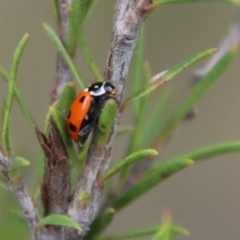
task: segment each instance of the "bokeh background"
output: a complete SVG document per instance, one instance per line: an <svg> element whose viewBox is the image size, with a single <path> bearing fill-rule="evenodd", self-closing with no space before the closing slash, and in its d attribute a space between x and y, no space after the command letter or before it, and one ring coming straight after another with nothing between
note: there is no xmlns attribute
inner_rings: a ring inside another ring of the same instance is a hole
<svg viewBox="0 0 240 240"><path fill-rule="evenodd" d="M117 215L108 232L112 233L159 224L161 211L166 208L170 209L175 222L188 229L191 234L188 239L200 240L204 239L219 240L240 240L240 167L239 154L234 153L214 158L197 164L173 176ZM56 63L56 50L42 29L42 23L46 22L54 27L54 20L50 1L30 0L7 1L0 0L0 65L9 70L15 48L24 33L30 32L31 36L22 58L17 78L17 83L27 105L31 111L38 126L42 129L50 102L50 96L54 83ZM154 74L166 69L195 53L211 47L217 47L221 40L226 34L239 13L239 9L235 5L204 1L204 3L175 4L161 6L150 15L146 22L146 45L145 58L149 63ZM159 158L161 160L211 144L233 140L239 140L240 128L240 108L239 53L235 60L218 81L197 104L198 114L193 120L185 122L175 131L174 135L161 151ZM91 17L86 21L85 34L89 48L94 60L102 73L105 71L106 59L112 31L115 0L100 0ZM24 180L31 193L35 182L39 147L33 130L28 124L17 103L14 101L11 120L14 154L23 156L31 161L31 166L22 171ZM29 238L25 223L18 218L15 213L17 205L11 194L6 190L0 187L0 239L19 240ZM169 113L176 107L178 103L189 91L193 85L193 72L204 65L204 59L187 70L169 83L174 91L174 98L171 104ZM116 163L124 156L129 137L127 134L116 141L113 158ZM86 78L92 81L93 76L79 50L76 62L77 66ZM129 107L124 113L121 120L121 125L132 125L132 113ZM0 80L0 105L3 106L7 88L4 82ZM152 103L159 100L159 92L153 94ZM126 95L130 94L130 83ZM175 239L184 239L180 236Z"/></svg>

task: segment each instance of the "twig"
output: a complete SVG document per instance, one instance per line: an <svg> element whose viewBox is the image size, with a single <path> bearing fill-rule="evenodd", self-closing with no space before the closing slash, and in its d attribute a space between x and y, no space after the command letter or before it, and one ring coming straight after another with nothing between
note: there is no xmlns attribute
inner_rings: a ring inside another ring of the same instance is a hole
<svg viewBox="0 0 240 240"><path fill-rule="evenodd" d="M105 73L105 80L111 81L116 86L120 96L120 102L122 101L132 56L140 31L142 23L146 17L148 12L148 8L152 2L151 0L118 0L117 4L113 34L109 54L107 61L107 69ZM115 118L108 142L103 148L98 148L96 140L93 138L89 150L86 164L83 170L82 178L77 187L77 189L69 206L68 213L71 217L81 225L83 232L79 234L81 240L88 230L91 223L98 212L100 203L99 199L103 190L98 181L105 172L109 164L112 152L113 144L121 114L119 112ZM91 198L87 206L81 203L79 199L79 194L84 190L90 194ZM72 239L77 239L77 234L75 231L75 237L73 232Z"/></svg>
<svg viewBox="0 0 240 240"><path fill-rule="evenodd" d="M59 52L58 51L57 60L56 78L55 81L55 88L52 93L51 98L52 102L56 101L60 97L63 90L65 86L72 78L72 73L65 61ZM60 17L61 21L60 22L59 37L63 43L65 43L68 26L68 9L71 5L71 0L59 0L60 13ZM69 55L73 58L74 54Z"/></svg>
<svg viewBox="0 0 240 240"><path fill-rule="evenodd" d="M44 215L47 216L51 214L66 214L68 206L68 201L70 194L70 172L69 161L63 142L62 138L58 129L54 121L50 117L49 130L48 138L35 127L36 132L37 136L45 155L45 164L44 179L42 184L41 195L44 208ZM65 229L64 227L54 226L48 226L49 236L51 236L55 239L64 239Z"/></svg>
<svg viewBox="0 0 240 240"><path fill-rule="evenodd" d="M42 198L45 212L44 215L46 216L50 214L66 214L67 210L68 203L68 199L70 195L70 172L69 161L63 142L62 138L58 129L54 121L50 117L49 130L48 138L35 127L36 132L37 136L45 155L45 166L44 179L42 187Z"/></svg>
<svg viewBox="0 0 240 240"><path fill-rule="evenodd" d="M195 76L197 79L202 78L209 72L212 70L212 69L223 56L233 47L238 45L240 41L240 19L238 16L238 19L228 34L222 42L219 47L219 51L213 55L211 57L208 61L204 68L195 71Z"/></svg>
<svg viewBox="0 0 240 240"><path fill-rule="evenodd" d="M39 220L39 216L38 212L34 206L25 186L19 176L15 176L12 180L9 176L9 172L11 167L11 161L8 157L4 157L4 156L1 151L0 154L0 161L1 171L5 177L9 187L9 189L12 193L20 205L22 209L25 218L28 224L28 226L31 232L32 238L33 239L44 239L44 233L46 229L42 228L40 232L36 227Z"/></svg>

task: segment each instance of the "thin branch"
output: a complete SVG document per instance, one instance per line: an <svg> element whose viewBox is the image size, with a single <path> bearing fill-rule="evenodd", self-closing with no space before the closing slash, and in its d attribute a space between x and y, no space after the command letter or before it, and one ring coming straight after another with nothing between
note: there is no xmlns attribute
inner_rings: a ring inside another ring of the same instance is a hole
<svg viewBox="0 0 240 240"><path fill-rule="evenodd" d="M229 50L235 46L239 45L240 39L240 17L238 17L238 19L229 32L225 38L218 47L219 51L213 55L211 57L207 62L207 63L204 68L195 71L195 76L197 79L202 78L209 73L212 69L217 63Z"/></svg>
<svg viewBox="0 0 240 240"><path fill-rule="evenodd" d="M37 209L35 208L31 199L24 184L19 176L15 176L12 180L9 176L9 174L11 166L11 161L8 157L4 157L4 156L1 151L0 153L0 161L1 171L5 177L10 190L22 208L23 214L28 224L28 226L31 232L32 238L33 239L44 239L44 233L46 233L45 228L42 228L40 232L36 227L39 220L39 215Z"/></svg>
<svg viewBox="0 0 240 240"><path fill-rule="evenodd" d="M140 32L141 26L148 13L147 9L151 5L152 1L150 0L118 0L116 10L113 36L107 61L107 69L105 73L105 80L111 81L116 86L120 96L120 102L122 101L129 70L131 60L134 49ZM121 114L118 113L114 121L108 142L104 147L99 148L93 134L93 138L89 150L86 164L83 170L82 178L77 187L77 189L69 206L68 213L72 218L80 224L84 231L79 235L81 240L88 230L91 223L95 218L100 206L99 199L103 190L99 183L99 179L103 176L107 169L109 164L112 152L113 144ZM90 194L91 198L88 205L82 203L79 199L79 195L83 190L88 192ZM77 239L77 234L75 231L75 237L73 234L71 239Z"/></svg>
<svg viewBox="0 0 240 240"><path fill-rule="evenodd" d="M40 144L42 148L45 155L45 166L44 179L42 185L41 194L44 210L44 215L47 216L51 214L66 214L68 206L68 201L70 194L70 172L69 161L63 142L62 138L58 129L54 121L50 117L49 130L48 138L35 127L36 133ZM48 226L49 236L51 236L55 239L64 239L65 229L64 227L56 226Z"/></svg>
<svg viewBox="0 0 240 240"><path fill-rule="evenodd" d="M68 82L72 80L72 73L62 56L58 51L57 60L56 78L55 81L55 88L53 91L51 96L52 102L56 101L60 97L63 90L65 86ZM60 14L60 22L59 37L63 43L65 43L68 26L68 18L69 14L68 10L71 5L71 0L59 0ZM73 53L69 55L73 58L74 54Z"/></svg>
<svg viewBox="0 0 240 240"><path fill-rule="evenodd" d="M70 172L69 161L63 142L62 138L58 129L54 121L50 117L49 128L49 133L47 137L42 133L35 126L36 133L40 144L42 148L45 155L45 166L44 179L42 187L42 198L45 212L44 215L55 214L66 214L67 210L68 203L68 199L70 195Z"/></svg>

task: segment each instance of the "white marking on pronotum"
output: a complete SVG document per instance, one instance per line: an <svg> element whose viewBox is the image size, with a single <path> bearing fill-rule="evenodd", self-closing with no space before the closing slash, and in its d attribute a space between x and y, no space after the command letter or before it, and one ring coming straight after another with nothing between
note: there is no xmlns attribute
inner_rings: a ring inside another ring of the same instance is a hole
<svg viewBox="0 0 240 240"><path fill-rule="evenodd" d="M88 120L89 119L88 115L85 115L85 119Z"/></svg>
<svg viewBox="0 0 240 240"><path fill-rule="evenodd" d="M97 96L104 95L106 92L104 88L105 83L103 84L101 84L103 85L99 88L93 91L90 91L90 94L94 96Z"/></svg>

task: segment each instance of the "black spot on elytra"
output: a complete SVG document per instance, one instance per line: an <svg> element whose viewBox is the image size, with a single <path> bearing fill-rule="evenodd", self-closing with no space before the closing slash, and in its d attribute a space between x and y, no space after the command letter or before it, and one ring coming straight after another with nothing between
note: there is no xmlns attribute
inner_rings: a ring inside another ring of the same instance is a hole
<svg viewBox="0 0 240 240"><path fill-rule="evenodd" d="M74 132L76 132L77 129L75 125L73 125L70 121L69 125L69 129Z"/></svg>
<svg viewBox="0 0 240 240"><path fill-rule="evenodd" d="M69 110L68 116L68 120L70 118L71 114L71 110Z"/></svg>
<svg viewBox="0 0 240 240"><path fill-rule="evenodd" d="M81 103L83 103L86 97L87 96L83 96L80 100Z"/></svg>

